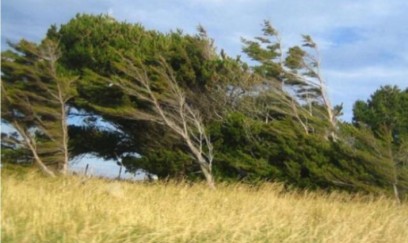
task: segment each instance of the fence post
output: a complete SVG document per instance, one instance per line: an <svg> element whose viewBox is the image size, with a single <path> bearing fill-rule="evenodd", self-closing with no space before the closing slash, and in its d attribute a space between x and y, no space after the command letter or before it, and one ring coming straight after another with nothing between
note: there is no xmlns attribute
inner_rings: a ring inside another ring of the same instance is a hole
<svg viewBox="0 0 408 243"><path fill-rule="evenodd" d="M120 180L121 179L122 167L123 167L121 164L119 171L118 179Z"/></svg>
<svg viewBox="0 0 408 243"><path fill-rule="evenodd" d="M89 164L87 164L85 168L84 176L87 176L88 171L89 167Z"/></svg>

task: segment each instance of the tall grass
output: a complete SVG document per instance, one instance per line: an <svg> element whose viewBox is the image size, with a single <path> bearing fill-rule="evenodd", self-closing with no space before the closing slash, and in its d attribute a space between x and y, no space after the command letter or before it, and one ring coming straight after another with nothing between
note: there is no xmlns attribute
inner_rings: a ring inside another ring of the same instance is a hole
<svg viewBox="0 0 408 243"><path fill-rule="evenodd" d="M230 185L219 185L216 191L208 189L205 184L192 184L161 183L151 184L122 182L76 177L56 178L45 178L34 173L24 174L2 173L2 201L1 220L2 242L158 242L371 242L408 242L408 205L395 205L393 200L382 197L356 196L340 193L284 192L279 185L266 184L256 188L240 184Z"/></svg>

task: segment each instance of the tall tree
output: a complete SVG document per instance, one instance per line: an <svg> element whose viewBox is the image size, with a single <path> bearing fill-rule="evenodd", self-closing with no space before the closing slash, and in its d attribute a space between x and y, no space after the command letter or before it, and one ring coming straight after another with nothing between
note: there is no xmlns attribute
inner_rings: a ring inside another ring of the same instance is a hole
<svg viewBox="0 0 408 243"><path fill-rule="evenodd" d="M303 35L303 49L297 46L290 48L286 60L286 65L292 72L288 72L287 76L292 82L296 82L297 86L296 90L297 94L301 99L305 100L309 108L309 112L313 115L313 105L314 103L322 107L326 115L322 117L327 120L332 127L332 129L336 129L337 121L335 111L328 96L326 83L321 73L320 54L317 45L309 35Z"/></svg>
<svg viewBox="0 0 408 243"><path fill-rule="evenodd" d="M20 135L25 145L31 152L35 162L48 175L54 176L56 171L63 174L67 172L69 156L68 141L67 116L68 102L76 93L74 83L77 78L72 76L66 71L59 67L58 60L61 54L56 43L46 39L39 45L23 40L16 44L11 46L13 50L2 53L2 121L12 126Z"/></svg>
<svg viewBox="0 0 408 243"><path fill-rule="evenodd" d="M251 74L244 70L242 63L226 56L222 58L216 54L213 42L201 27L197 35L185 35L179 30L165 34L155 31L146 30L138 24L131 24L119 22L107 16L79 15L59 28L51 27L48 33L49 38L59 40L63 54L61 62L66 68L72 70L82 77L78 85L78 95L74 103L75 107L102 117L116 128L111 135L117 132L117 137L121 140L118 144L131 144L133 151L129 151L130 147L122 148L117 147L111 150L107 149L99 153L101 147L91 143L86 147L88 152L93 152L108 157L114 157L115 153L120 156L123 151L138 153L147 161L157 164L159 150L162 154L181 153L185 159L191 152L172 131L157 123L157 116L152 116L151 111L155 109L151 103L134 95L130 95L116 85L111 86L97 78L91 78L90 72L106 77L115 76L125 76L114 64L118 62L123 62L123 55L129 55L137 63L143 63L149 77L152 90L156 92L171 93L167 88L168 84L159 81L154 78L156 74L149 69L156 66L161 56L169 68L173 71L174 79L182 92L186 103L200 114L203 124L222 119L228 111L227 107L234 106L238 101L237 93L230 88L236 80L245 79ZM168 168L168 175L165 169L156 170L157 166L147 166L145 162L141 168L158 173L162 177L174 176L173 165L186 171L187 176L195 177L197 169L197 163L191 163L191 160L177 160L164 164L161 168ZM132 107L132 117L131 121L122 115L126 107ZM85 152L79 142L73 141L72 145L80 148L74 152ZM81 132L88 129L71 129L71 131ZM170 157L175 158L177 156L166 156L162 161L168 161ZM81 135L75 136L75 140L82 139Z"/></svg>
<svg viewBox="0 0 408 243"><path fill-rule="evenodd" d="M353 123L357 126L367 126L376 134L377 138L381 140L386 148L386 149L381 152L388 158L394 169L393 178L393 187L397 201L400 198L399 187L401 187L400 179L404 174L408 168L408 151L407 147L408 141L408 88L404 92L395 86L383 86L378 90L366 101L358 101L354 104L353 111Z"/></svg>
<svg viewBox="0 0 408 243"><path fill-rule="evenodd" d="M373 131L378 130L383 126L386 126L387 128L392 130L393 140L396 144L401 139L408 137L408 88L404 91L395 86L384 86L373 93L367 101L362 101L360 100L355 103L353 109L353 123L357 125L363 123L369 126Z"/></svg>

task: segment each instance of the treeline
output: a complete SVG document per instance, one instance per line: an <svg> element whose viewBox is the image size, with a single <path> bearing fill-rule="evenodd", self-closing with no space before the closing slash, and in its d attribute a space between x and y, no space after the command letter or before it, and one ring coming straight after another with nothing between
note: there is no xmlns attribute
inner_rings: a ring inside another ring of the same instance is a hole
<svg viewBox="0 0 408 243"><path fill-rule="evenodd" d="M197 180L203 177L212 188L216 181L277 181L301 188L339 188L347 190L393 193L398 198L403 197L408 187L408 89L402 91L397 87L382 86L368 101L356 101L352 125L336 119L342 113L342 107L332 105L327 94L325 80L321 77L318 47L310 36L303 36L301 44L283 51L280 35L266 20L260 36L243 40L243 53L255 63L252 67L237 57L231 57L222 50L218 52L203 27L199 27L196 35L185 34L180 30L165 33L149 30L140 25L119 22L108 16L79 15L64 25L50 27L45 38L38 44L24 40L10 44L10 50L2 52L2 122L13 127L18 133L2 135L2 161L17 162L32 161L50 176L67 173L69 159L88 153L108 159L120 159L128 170L143 169L164 178ZM81 117L84 122L68 124L68 120ZM111 124L110 128L102 127L100 119Z"/></svg>

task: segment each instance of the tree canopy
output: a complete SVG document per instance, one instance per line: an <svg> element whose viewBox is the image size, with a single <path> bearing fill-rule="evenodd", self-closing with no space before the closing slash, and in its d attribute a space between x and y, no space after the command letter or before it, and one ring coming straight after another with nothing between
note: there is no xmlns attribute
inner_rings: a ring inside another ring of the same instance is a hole
<svg viewBox="0 0 408 243"><path fill-rule="evenodd" d="M336 119L341 112L340 106L332 106L327 91L326 83L320 74L319 52L317 45L310 36L304 34L302 44L283 50L279 32L268 21L264 22L261 36L250 39L242 39L244 54L254 61L252 66L237 57L230 57L224 50L218 51L203 27L199 26L195 35L185 34L180 30L164 33L145 29L142 25L119 22L111 17L80 14L62 26L51 26L41 45L23 40L11 45L12 49L2 53L2 121L13 125L20 135L2 135L2 147L12 152L27 147L39 165L57 164L61 170L69 159L89 152L104 158L120 158L128 170L143 169L162 178L183 179L206 178L210 185L217 181L244 181L251 183L262 181L277 181L303 188L339 188L352 191L390 192L397 190L399 199L408 186L406 147L408 129L408 90L402 91L396 87L381 87L367 102L359 101L355 103L353 125ZM85 116L86 123L67 126L68 116ZM99 118L112 125L110 129L100 127ZM20 155L28 156L26 151Z"/></svg>

